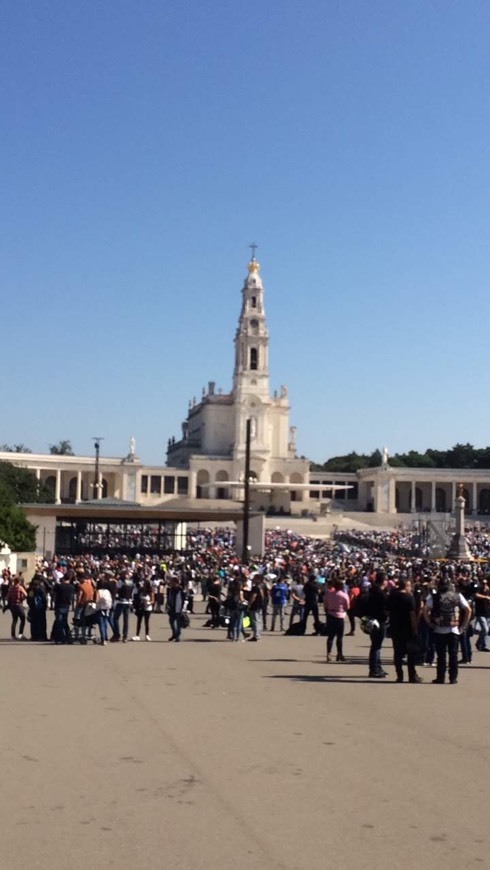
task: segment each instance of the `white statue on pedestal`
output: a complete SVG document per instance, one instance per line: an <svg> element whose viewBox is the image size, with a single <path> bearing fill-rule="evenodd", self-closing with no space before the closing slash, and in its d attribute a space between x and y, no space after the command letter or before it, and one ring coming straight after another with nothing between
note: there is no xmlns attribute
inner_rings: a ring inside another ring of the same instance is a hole
<svg viewBox="0 0 490 870"><path fill-rule="evenodd" d="M133 436L130 438L129 447L129 456L134 458L135 454L135 439Z"/></svg>
<svg viewBox="0 0 490 870"><path fill-rule="evenodd" d="M389 459L388 448L384 445L382 452L382 466L384 467L388 466L388 457Z"/></svg>

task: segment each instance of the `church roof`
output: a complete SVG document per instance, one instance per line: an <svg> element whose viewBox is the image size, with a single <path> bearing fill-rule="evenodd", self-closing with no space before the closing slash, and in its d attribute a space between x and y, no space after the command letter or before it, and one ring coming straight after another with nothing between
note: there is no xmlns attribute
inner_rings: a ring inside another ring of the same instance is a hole
<svg viewBox="0 0 490 870"><path fill-rule="evenodd" d="M140 507L140 504L136 502L109 496L97 499L92 499L77 503L89 506L108 507Z"/></svg>

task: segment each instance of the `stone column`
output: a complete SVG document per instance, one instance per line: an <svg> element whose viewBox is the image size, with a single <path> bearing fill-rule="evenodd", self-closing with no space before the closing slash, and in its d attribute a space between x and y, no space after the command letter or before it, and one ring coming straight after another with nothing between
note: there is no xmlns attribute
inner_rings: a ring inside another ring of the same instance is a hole
<svg viewBox="0 0 490 870"><path fill-rule="evenodd" d="M35 471L37 481L39 482L41 477L41 470L40 468L36 468Z"/></svg>
<svg viewBox="0 0 490 870"><path fill-rule="evenodd" d="M76 500L77 502L81 501L82 479L82 472L79 470L77 473L76 495Z"/></svg>
<svg viewBox="0 0 490 870"><path fill-rule="evenodd" d="M411 481L411 513L415 513L416 511L416 481Z"/></svg>
<svg viewBox="0 0 490 870"><path fill-rule="evenodd" d="M473 482L472 491L472 513L473 515L477 515L478 508L477 489L477 481Z"/></svg>
<svg viewBox="0 0 490 870"><path fill-rule="evenodd" d="M435 481L431 481L431 511L433 514L436 510L436 485Z"/></svg>
<svg viewBox="0 0 490 870"><path fill-rule="evenodd" d="M454 511L456 522L456 530L447 553L447 558L458 560L471 561L472 559L465 536L465 498L460 494L456 499L454 505Z"/></svg>
<svg viewBox="0 0 490 870"><path fill-rule="evenodd" d="M454 508L454 507L456 499L456 482L454 481L452 482L451 503L451 512Z"/></svg>
<svg viewBox="0 0 490 870"><path fill-rule="evenodd" d="M56 472L55 498L55 503L60 505L61 501L61 473L60 469L57 469Z"/></svg>

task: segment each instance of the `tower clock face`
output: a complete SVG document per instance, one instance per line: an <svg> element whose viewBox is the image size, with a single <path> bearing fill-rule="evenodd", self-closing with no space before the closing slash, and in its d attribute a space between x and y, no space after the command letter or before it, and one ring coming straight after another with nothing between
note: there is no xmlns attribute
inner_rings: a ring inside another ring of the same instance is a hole
<svg viewBox="0 0 490 870"><path fill-rule="evenodd" d="M257 331L259 326L259 323L257 319L252 319L250 322L250 326L253 331Z"/></svg>

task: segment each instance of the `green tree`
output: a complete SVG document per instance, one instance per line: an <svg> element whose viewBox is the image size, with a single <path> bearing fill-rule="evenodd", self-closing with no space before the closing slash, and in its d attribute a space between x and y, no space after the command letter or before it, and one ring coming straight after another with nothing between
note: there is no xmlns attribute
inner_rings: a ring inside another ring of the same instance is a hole
<svg viewBox="0 0 490 870"><path fill-rule="evenodd" d="M4 504L6 497L10 504L16 505L24 503L54 503L54 496L51 490L44 485L39 483L33 471L28 469L16 466L11 463L2 461L0 464L0 493L4 492L3 501Z"/></svg>
<svg viewBox="0 0 490 870"><path fill-rule="evenodd" d="M50 454L55 455L64 455L73 456L74 454L70 440L61 440L58 444L49 446Z"/></svg>
<svg viewBox="0 0 490 870"><path fill-rule="evenodd" d="M0 452L19 453L33 453L30 449L21 443L22 444L16 444L12 445L4 444L0 445Z"/></svg>
<svg viewBox="0 0 490 870"><path fill-rule="evenodd" d="M382 465L382 455L380 450L376 448L367 460L367 467L373 468L374 467L378 467Z"/></svg>
<svg viewBox="0 0 490 870"><path fill-rule="evenodd" d="M457 443L452 449L447 452L447 459L448 465L445 467L456 468L474 468L476 463L477 458L475 448L470 443L464 444Z"/></svg>
<svg viewBox="0 0 490 870"><path fill-rule="evenodd" d="M36 527L27 520L23 510L19 506L13 505L4 505L0 504L0 541L8 545L9 548L14 551L29 552L34 550L36 545Z"/></svg>
<svg viewBox="0 0 490 870"><path fill-rule="evenodd" d="M402 462L405 467L417 468L434 467L435 463L431 456L426 452L422 454L417 451L412 450L404 454L397 454L397 458Z"/></svg>
<svg viewBox="0 0 490 870"><path fill-rule="evenodd" d="M351 452L350 454L333 457L326 461L323 466L319 466L321 470L342 473L349 473L354 472L363 467L367 467L369 459L366 455L360 455L355 452ZM381 453L380 455L380 465L381 463Z"/></svg>

